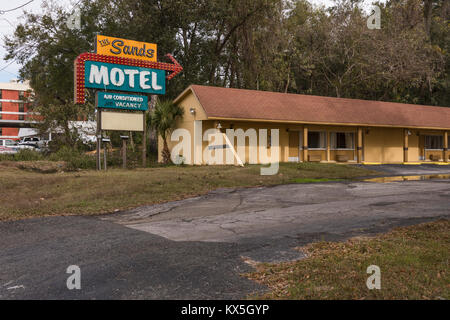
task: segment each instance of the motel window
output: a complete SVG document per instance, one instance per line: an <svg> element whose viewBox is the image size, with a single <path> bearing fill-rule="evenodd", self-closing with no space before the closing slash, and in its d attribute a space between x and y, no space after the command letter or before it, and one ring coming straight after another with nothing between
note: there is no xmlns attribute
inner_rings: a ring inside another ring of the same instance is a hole
<svg viewBox="0 0 450 320"><path fill-rule="evenodd" d="M22 100L23 102L24 98L24 91L19 91L19 100Z"/></svg>
<svg viewBox="0 0 450 320"><path fill-rule="evenodd" d="M425 148L428 149L432 150L433 149L442 149L443 147L443 136L439 135L427 135L429 136L425 136Z"/></svg>
<svg viewBox="0 0 450 320"><path fill-rule="evenodd" d="M2 102L0 102L0 121L2 118L2 110L3 112L2 106Z"/></svg>
<svg viewBox="0 0 450 320"><path fill-rule="evenodd" d="M325 132L321 132L309 131L308 134L308 149L325 149L326 147L326 137Z"/></svg>
<svg viewBox="0 0 450 320"><path fill-rule="evenodd" d="M3 128L0 127L0 136L3 136L3 131L2 133Z"/></svg>
<svg viewBox="0 0 450 320"><path fill-rule="evenodd" d="M346 149L353 150L354 148L354 133L352 132L332 132L331 135L330 139L331 145L331 149L336 149L334 150L341 149Z"/></svg>
<svg viewBox="0 0 450 320"><path fill-rule="evenodd" d="M24 112L24 103L19 103L19 112ZM20 114L19 116L19 120L24 120L24 114Z"/></svg>
<svg viewBox="0 0 450 320"><path fill-rule="evenodd" d="M2 99L2 90L0 88L0 99Z"/></svg>

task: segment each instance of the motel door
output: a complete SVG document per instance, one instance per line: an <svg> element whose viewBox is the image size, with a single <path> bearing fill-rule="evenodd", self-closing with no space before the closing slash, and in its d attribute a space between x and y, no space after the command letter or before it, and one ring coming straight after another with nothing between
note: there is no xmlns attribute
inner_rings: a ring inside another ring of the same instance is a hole
<svg viewBox="0 0 450 320"><path fill-rule="evenodd" d="M301 142L300 136L300 132L298 131L289 131L289 156L288 161L291 162L299 162L300 160L300 140Z"/></svg>

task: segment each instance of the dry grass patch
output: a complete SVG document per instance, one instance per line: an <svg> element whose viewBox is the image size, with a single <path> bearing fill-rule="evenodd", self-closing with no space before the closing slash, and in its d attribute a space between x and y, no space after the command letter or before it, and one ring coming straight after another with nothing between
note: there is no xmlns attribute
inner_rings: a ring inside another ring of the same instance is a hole
<svg viewBox="0 0 450 320"><path fill-rule="evenodd" d="M260 166L252 165L243 168L231 166L175 166L129 170L113 169L106 172L100 172L87 170L76 172L41 173L38 169L33 169L39 163L28 162L26 170L20 170L20 165L11 166L7 163L0 163L0 220L18 219L28 217L52 215L87 214L108 213L118 209L122 210L143 205L183 199L187 197L203 194L218 188L246 187L290 183L298 179L326 179L351 178L359 176L366 176L372 172L358 167L347 165L315 164L281 164L279 174L271 176L260 176Z"/></svg>
<svg viewBox="0 0 450 320"><path fill-rule="evenodd" d="M449 269L450 247L450 220L440 220L440 221L396 229L389 233L371 238L354 238L344 242L320 242L311 244L300 249L307 254L307 258L296 262L277 264L261 264L257 266L257 272L246 275L251 279L266 285L270 288L270 292L258 298L267 299L450 299L450 280ZM366 281L370 274L365 273L368 265L378 265L381 270L381 290L369 290L366 285Z"/></svg>

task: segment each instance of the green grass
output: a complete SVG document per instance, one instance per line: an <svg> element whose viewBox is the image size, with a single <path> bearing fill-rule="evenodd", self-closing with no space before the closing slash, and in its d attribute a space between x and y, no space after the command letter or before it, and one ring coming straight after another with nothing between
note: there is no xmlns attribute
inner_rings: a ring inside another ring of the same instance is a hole
<svg viewBox="0 0 450 320"><path fill-rule="evenodd" d="M450 280L449 269L450 247L450 220L440 220L440 221L396 229L389 233L371 238L354 238L344 242L335 243L331 242L322 242L314 243L300 249L307 254L306 258L296 262L276 264L261 264L257 266L257 271L246 276L270 287L270 292L257 298L266 299L423 299L450 299ZM378 265L381 270L381 290L369 290L366 285L366 280L370 275L365 272L369 265Z"/></svg>
<svg viewBox="0 0 450 320"><path fill-rule="evenodd" d="M38 216L106 213L150 204L182 199L206 193L218 188L251 187L289 183L293 181L312 182L334 179L348 179L360 176L366 176L374 173L365 169L350 165L320 164L299 164L295 163L281 164L278 174L270 176L260 176L260 165L250 165L243 168L231 166L173 166L137 169L132 170L112 169L106 172L98 172L94 170L85 170L77 172L65 172L63 163L47 161L37 162L0 162L0 220L7 220Z"/></svg>

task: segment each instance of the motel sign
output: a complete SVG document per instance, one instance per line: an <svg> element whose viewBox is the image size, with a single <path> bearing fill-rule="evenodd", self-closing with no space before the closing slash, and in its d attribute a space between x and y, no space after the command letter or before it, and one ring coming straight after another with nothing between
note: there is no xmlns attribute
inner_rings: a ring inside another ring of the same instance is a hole
<svg viewBox="0 0 450 320"><path fill-rule="evenodd" d="M102 136L103 130L126 131L138 131L143 132L142 147L143 167L146 163L146 120L145 113L148 108L148 95L162 95L166 93L166 82L182 71L182 67L170 54L166 55L174 64L157 62L157 45L155 44L105 36L97 35L95 43L95 53L81 53L74 62L74 99L76 104L84 104L86 100L86 88L95 89L95 103L97 110L97 169L101 169L100 154L101 143L110 140ZM126 168L126 141L129 136L121 136L123 144L123 164ZM106 170L106 148L104 154L104 166ZM128 93L137 93L140 95L126 94Z"/></svg>
<svg viewBox="0 0 450 320"><path fill-rule="evenodd" d="M137 67L92 61L86 61L85 66L85 87L90 88L103 89L154 94L165 94L166 89L165 72L164 70Z"/></svg>

